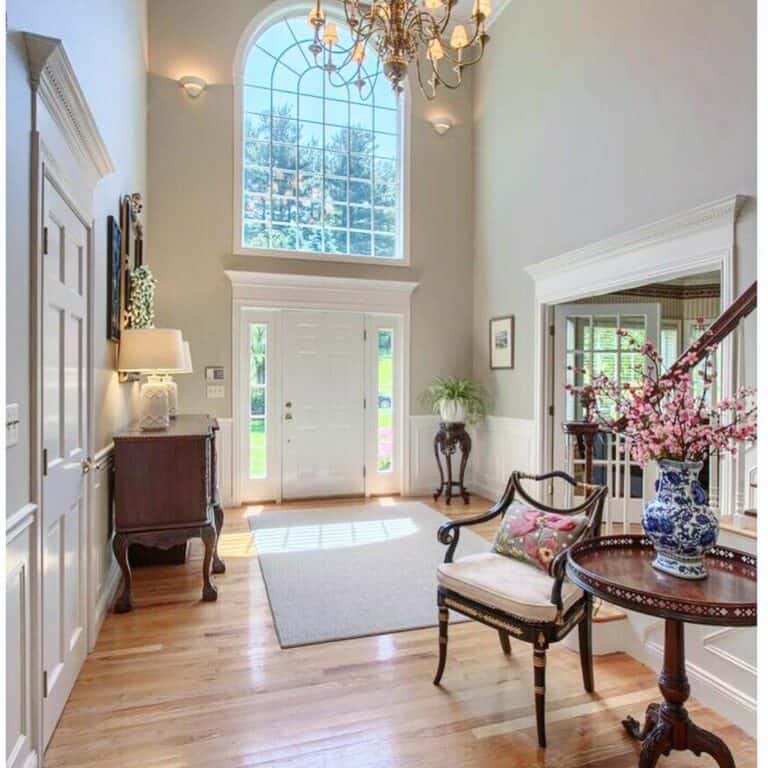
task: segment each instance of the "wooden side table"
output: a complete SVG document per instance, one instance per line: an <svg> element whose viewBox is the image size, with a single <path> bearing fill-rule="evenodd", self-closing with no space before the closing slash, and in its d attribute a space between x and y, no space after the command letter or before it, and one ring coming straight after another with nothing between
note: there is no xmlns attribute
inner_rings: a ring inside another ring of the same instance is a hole
<svg viewBox="0 0 768 768"><path fill-rule="evenodd" d="M115 612L130 612L132 580L128 552L131 544L137 543L162 549L168 549L187 542L191 538L201 538L205 547L202 600L209 601L217 600L217 590L210 577L211 573L223 573L226 567L217 554L217 544L223 521L223 513L218 493L216 470L216 433L219 425L214 418L202 415L181 415L172 421L169 429L143 432L137 428L131 428L115 435L115 531L113 549L123 575L123 589L115 604Z"/></svg>
<svg viewBox="0 0 768 768"><path fill-rule="evenodd" d="M451 423L441 422L440 427L434 439L434 452L440 475L440 485L433 494L433 498L436 502L442 493L448 506L453 498L459 496L463 498L465 504L469 504L469 494L464 485L465 472L472 446L472 442L464 423ZM452 469L452 458L458 449L461 454L458 482L453 480ZM458 488L458 493L453 493L454 488ZM445 471L442 467L445 463Z"/></svg>
<svg viewBox="0 0 768 768"><path fill-rule="evenodd" d="M688 750L697 755L709 753L721 768L735 768L732 754L721 738L693 724L684 706L690 692L685 666L684 623L726 626L755 626L757 619L757 559L751 555L723 547L715 547L706 557L709 576L706 580L686 581L658 572L650 566L655 553L649 540L642 536L627 536L594 539L575 545L568 554L567 574L573 582L589 593L627 609L665 619L665 642L663 668L658 681L664 703L651 703L647 709L643 725L630 716L621 723L632 737L642 742L638 768L653 768L661 755L669 755L672 750Z"/></svg>

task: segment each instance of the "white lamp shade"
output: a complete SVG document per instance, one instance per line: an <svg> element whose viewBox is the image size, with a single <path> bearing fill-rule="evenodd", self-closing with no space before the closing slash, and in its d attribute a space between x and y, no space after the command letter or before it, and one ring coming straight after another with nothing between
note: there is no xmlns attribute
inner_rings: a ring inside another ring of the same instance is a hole
<svg viewBox="0 0 768 768"><path fill-rule="evenodd" d="M147 329L127 329L121 332L118 365L118 369L123 372L132 372L145 373L160 372L175 373L183 371L185 367L185 359L182 332L176 329L145 328Z"/></svg>
<svg viewBox="0 0 768 768"><path fill-rule="evenodd" d="M181 373L189 374L193 373L193 370L190 345L188 341L184 340L183 344L184 350L184 369Z"/></svg>

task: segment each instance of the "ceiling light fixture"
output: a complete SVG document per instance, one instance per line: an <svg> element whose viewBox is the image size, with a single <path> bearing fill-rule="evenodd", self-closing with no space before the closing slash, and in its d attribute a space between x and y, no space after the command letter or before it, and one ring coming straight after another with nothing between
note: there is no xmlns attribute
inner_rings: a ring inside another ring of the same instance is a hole
<svg viewBox="0 0 768 768"><path fill-rule="evenodd" d="M321 0L316 0L308 15L308 23L314 30L314 39L309 48L317 65L326 71L331 85L356 85L363 100L372 93L379 71L369 72L365 65L366 51L370 48L380 61L384 74L396 92L402 92L410 63L415 61L418 83L425 97L429 100L435 99L439 85L455 90L461 84L464 70L479 61L489 40L486 30L486 21L491 12L491 0L474 0L470 20L471 32L462 24L455 24L449 34L452 14L457 0L375 0L369 4L359 0L343 0L346 22L351 38L351 46L340 45L337 23L326 19ZM348 77L341 73L346 70L352 72Z"/></svg>

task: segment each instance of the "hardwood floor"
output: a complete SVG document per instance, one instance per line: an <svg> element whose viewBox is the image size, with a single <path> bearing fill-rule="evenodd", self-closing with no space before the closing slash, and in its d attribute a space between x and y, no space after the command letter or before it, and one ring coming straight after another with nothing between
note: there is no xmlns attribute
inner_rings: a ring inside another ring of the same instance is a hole
<svg viewBox="0 0 768 768"><path fill-rule="evenodd" d="M625 736L619 722L629 712L639 717L648 702L659 698L655 672L622 654L595 658L596 694L583 692L578 656L562 647L548 652L548 750L536 748L530 646L512 641L512 656L502 656L496 632L474 623L450 626L448 660L442 688L432 686L437 650L437 628L285 650L279 649L246 517L255 507L227 510L220 549L229 570L217 578L219 601L200 603L200 546L197 542L189 565L135 569L133 613L107 616L94 653L87 659L46 755L45 766L89 768L157 768L274 766L278 768L466 768L471 767L629 768L637 765L637 746ZM691 700L689 709L697 723L716 732L731 746L738 768L755 767L755 742L721 716ZM675 752L659 766L707 766L713 761ZM453 517L486 510L487 501L473 499L470 507L430 505ZM491 539L496 527L492 522L478 531Z"/></svg>

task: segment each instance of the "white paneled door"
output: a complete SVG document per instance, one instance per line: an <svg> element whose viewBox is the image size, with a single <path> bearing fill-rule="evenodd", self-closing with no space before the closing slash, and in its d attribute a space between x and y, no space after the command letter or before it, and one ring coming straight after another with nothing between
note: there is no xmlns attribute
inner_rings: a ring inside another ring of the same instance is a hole
<svg viewBox="0 0 768 768"><path fill-rule="evenodd" d="M364 314L352 312L307 310L285 310L282 314L282 401L283 429L282 494L287 498L364 494L365 489L364 466L364 401L365 395Z"/></svg>
<svg viewBox="0 0 768 768"><path fill-rule="evenodd" d="M46 180L43 194L45 227L42 284L42 407L43 465L42 504L42 585L44 697L44 744L48 743L86 655L85 606L86 575L84 566L85 540L85 509L83 473L88 431L87 396L88 229L50 182Z"/></svg>

